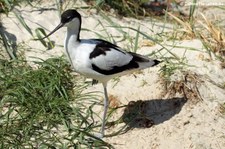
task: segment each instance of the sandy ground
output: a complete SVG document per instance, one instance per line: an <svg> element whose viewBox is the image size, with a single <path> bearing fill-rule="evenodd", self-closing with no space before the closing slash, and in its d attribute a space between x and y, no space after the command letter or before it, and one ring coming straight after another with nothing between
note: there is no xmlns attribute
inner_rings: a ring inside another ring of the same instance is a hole
<svg viewBox="0 0 225 149"><path fill-rule="evenodd" d="M221 112L221 104L225 104L225 90L217 86L223 85L225 81L225 70L220 66L220 62L214 58L209 61L205 60L209 58L201 42L197 39L174 42L178 46L198 48L200 51L193 51L177 48L170 49L180 57L185 54L188 65L194 65L195 67L188 67L184 70L196 76L198 90L202 100L195 99L187 100L178 94L172 96L167 93L165 89L165 85L160 76L159 71L163 64L157 67L148 69L134 75L129 75L120 77L119 81L115 86L115 80L108 83L108 92L113 95L118 105L129 105L126 110L122 109L115 113L112 118L118 118L124 115L124 123L126 123L126 117L135 106L140 108L139 119L130 125L130 130L123 134L112 137L107 137L103 139L111 144L116 148L121 149L133 148L138 149L150 149L183 148L187 149L191 148L202 149L220 149L225 148L225 119ZM62 46L57 46L52 50L46 51L42 45L38 42L31 40L31 37L16 20L15 16L10 13L8 18L3 17L2 22L8 34L12 34L18 43L25 41L28 47L25 53L27 59L33 61L33 56L45 59L54 56L62 55L64 50ZM40 26L44 27L47 31L51 31L59 22L58 12L54 10L40 11L38 9L31 11L30 6L17 9L27 21L27 24L34 29ZM153 35L162 30L161 23L152 23L152 19L138 20L128 18L118 19L112 15L111 19L119 24L123 26L131 26L137 29L140 24L141 30ZM109 25L104 19L93 10L80 10L83 17L83 28L87 28L98 32L104 34L101 27L97 26L100 20L105 26ZM57 31L51 38L59 45L63 45L65 29ZM142 46L137 52L143 54L148 54L161 48L159 44L154 46ZM82 38L97 38L94 33L84 31L80 34ZM101 83L88 88L87 91L103 91ZM122 125L118 125L106 130L106 135L118 130ZM182 73L178 71L172 78L176 81L183 77ZM112 35L120 34L115 29L107 28L107 31ZM56 8L56 6L46 2L42 7L49 8ZM163 41L162 44L169 45L174 44L169 41ZM126 48L126 42L121 42L117 44ZM166 57L170 56L165 50L161 53ZM135 35L134 31L126 30L131 35ZM169 30L172 28L172 24L166 24ZM84 4L78 3L78 5L86 6ZM217 19L224 16L218 15ZM103 109L101 106L99 110Z"/></svg>

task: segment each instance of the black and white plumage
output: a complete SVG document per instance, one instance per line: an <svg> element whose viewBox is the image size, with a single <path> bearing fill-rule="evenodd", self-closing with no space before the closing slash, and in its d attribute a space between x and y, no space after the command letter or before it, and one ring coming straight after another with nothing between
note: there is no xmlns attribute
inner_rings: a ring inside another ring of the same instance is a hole
<svg viewBox="0 0 225 149"><path fill-rule="evenodd" d="M64 44L66 51L68 57L75 71L87 77L93 78L93 79L97 80L103 84L105 97L104 102L104 109L103 120L100 137L103 137L104 135L105 120L108 107L108 105L107 82L114 77L124 75L131 72L150 67L157 65L161 61L149 59L148 57L140 55L135 53L129 52L124 51L119 47L109 42L99 39L80 39L81 20L81 16L75 9L71 9L62 13L61 18L61 22L52 32L48 34L45 38L49 36L62 27L65 26L67 27L67 32Z"/></svg>

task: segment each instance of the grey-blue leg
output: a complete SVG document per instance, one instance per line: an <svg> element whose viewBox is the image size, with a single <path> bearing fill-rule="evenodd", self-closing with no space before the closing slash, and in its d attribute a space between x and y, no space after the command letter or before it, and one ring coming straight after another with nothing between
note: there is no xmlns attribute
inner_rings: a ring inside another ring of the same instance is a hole
<svg viewBox="0 0 225 149"><path fill-rule="evenodd" d="M105 98L104 99L104 111L102 121L102 125L101 130L102 138L104 135L104 131L105 127L106 119L107 112L109 103L107 89L107 84L105 83L103 83L104 93Z"/></svg>

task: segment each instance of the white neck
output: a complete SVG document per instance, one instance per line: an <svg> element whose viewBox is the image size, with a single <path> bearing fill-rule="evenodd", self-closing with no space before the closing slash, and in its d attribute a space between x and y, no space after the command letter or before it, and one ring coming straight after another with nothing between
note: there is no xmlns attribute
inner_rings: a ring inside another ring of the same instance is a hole
<svg viewBox="0 0 225 149"><path fill-rule="evenodd" d="M70 42L79 42L80 38L79 40L80 28L81 24L81 20L80 20L77 18L76 18L70 22L66 25L67 27L67 32L65 44L70 44Z"/></svg>
<svg viewBox="0 0 225 149"><path fill-rule="evenodd" d="M80 32L81 20L80 20L77 18L76 18L73 20L67 24L66 23L67 31L66 36L64 44L64 46L67 52L71 49L74 45L75 44L79 43L80 39L79 40Z"/></svg>
<svg viewBox="0 0 225 149"><path fill-rule="evenodd" d="M80 31L81 22L80 21L78 18L76 18L64 26L68 27L67 28L66 39L65 37L64 45L67 55L69 58L70 60L70 55L73 50L74 52L74 48L78 46L80 41L79 37Z"/></svg>

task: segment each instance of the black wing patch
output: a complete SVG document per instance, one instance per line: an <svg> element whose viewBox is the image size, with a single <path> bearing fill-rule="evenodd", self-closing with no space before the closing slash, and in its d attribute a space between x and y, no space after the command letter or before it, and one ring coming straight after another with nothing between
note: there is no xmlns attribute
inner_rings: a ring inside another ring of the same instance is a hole
<svg viewBox="0 0 225 149"><path fill-rule="evenodd" d="M99 42L94 49L90 54L89 58L91 59L94 58L98 57L100 55L106 55L106 51L110 51L112 47L114 50L120 51L120 52L124 54L126 53L120 50L119 49L119 47L109 42L99 39L92 39L97 41Z"/></svg>
<svg viewBox="0 0 225 149"><path fill-rule="evenodd" d="M97 45L96 45L95 49L91 52L89 58L91 59L96 57L100 55L106 55L106 51L110 51L110 47L104 46L106 45L99 44Z"/></svg>

